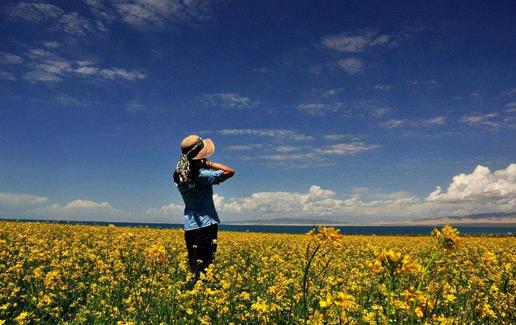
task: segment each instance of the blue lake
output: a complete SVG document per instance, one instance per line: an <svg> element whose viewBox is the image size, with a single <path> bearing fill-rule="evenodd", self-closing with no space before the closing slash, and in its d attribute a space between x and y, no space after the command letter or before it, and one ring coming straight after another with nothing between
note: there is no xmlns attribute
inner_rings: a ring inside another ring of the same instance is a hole
<svg viewBox="0 0 516 325"><path fill-rule="evenodd" d="M344 234L367 235L429 235L434 227L430 226L336 226ZM220 230L229 231L276 233L305 233L312 229L312 226L295 226L263 225L230 225L220 224ZM18 221L44 222L66 224L106 225L111 224L122 227L144 227L170 229L183 228L182 224L145 223L109 222L85 222L34 220L23 219ZM457 227L462 235L514 235L516 232L516 227L512 226L498 227L500 226L459 226ZM3 219L1 220L14 221L14 219Z"/></svg>

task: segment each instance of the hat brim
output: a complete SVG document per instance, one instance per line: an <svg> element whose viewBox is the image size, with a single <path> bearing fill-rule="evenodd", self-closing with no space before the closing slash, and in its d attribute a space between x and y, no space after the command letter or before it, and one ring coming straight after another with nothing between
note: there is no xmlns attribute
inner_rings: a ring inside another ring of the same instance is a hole
<svg viewBox="0 0 516 325"><path fill-rule="evenodd" d="M204 159L209 157L213 154L215 150L215 146L214 142L210 139L203 139L204 145L202 150L191 160L199 160Z"/></svg>

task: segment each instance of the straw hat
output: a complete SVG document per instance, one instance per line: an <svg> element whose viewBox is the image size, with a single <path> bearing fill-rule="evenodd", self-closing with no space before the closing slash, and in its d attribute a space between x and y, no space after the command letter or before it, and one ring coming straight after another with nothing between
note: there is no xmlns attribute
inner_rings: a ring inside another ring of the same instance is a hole
<svg viewBox="0 0 516 325"><path fill-rule="evenodd" d="M184 138L181 142L181 150L183 154L188 154L188 158L194 160L199 160L204 159L210 156L214 153L215 149L214 142L210 139L202 139L200 136L192 134Z"/></svg>

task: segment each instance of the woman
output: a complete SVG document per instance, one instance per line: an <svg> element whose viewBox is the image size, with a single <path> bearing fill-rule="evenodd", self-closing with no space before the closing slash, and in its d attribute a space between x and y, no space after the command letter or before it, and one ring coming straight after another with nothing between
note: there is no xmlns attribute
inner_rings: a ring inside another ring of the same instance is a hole
<svg viewBox="0 0 516 325"><path fill-rule="evenodd" d="M198 277L213 260L216 246L219 218L214 205L212 185L219 184L234 175L234 170L225 165L207 160L214 152L215 146L211 139L203 139L197 135L190 135L182 140L181 145L182 154L177 164L173 177L185 204L184 214L185 226L185 239L187 247L190 270Z"/></svg>

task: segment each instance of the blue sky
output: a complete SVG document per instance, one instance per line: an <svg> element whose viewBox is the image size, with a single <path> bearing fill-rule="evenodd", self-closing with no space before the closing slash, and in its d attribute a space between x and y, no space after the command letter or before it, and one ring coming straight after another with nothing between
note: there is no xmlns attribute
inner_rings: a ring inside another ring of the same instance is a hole
<svg viewBox="0 0 516 325"><path fill-rule="evenodd" d="M169 177L179 155L178 142L192 132L214 140L218 148L213 158L236 168L237 176L216 189L215 199L223 220L232 221L261 218L292 217L361 222L516 210L516 44L515 1L392 1L229 1L85 0L81 1L4 1L0 8L2 37L0 45L0 215L85 220L181 222L181 199Z"/></svg>

